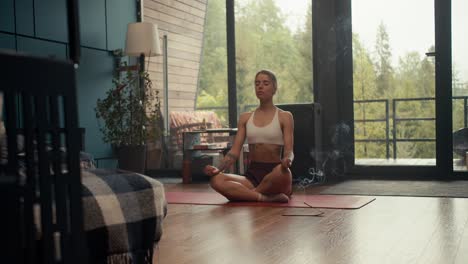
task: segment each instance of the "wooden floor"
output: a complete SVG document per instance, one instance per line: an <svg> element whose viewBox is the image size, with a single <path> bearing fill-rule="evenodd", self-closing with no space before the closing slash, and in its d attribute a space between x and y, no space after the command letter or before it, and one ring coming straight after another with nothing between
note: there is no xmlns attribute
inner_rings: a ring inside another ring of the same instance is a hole
<svg viewBox="0 0 468 264"><path fill-rule="evenodd" d="M163 236L153 263L170 264L188 263L197 264L244 263L248 264L279 263L283 264L326 263L364 264L369 263L419 263L423 264L434 263L468 263L468 199L458 198L434 198L377 196L375 201L360 209L352 210L319 209L324 212L323 217L305 216L283 216L284 213L304 213L318 211L313 209L254 207L234 207L168 204L168 214L164 222ZM166 190L211 191L206 184L165 184Z"/></svg>

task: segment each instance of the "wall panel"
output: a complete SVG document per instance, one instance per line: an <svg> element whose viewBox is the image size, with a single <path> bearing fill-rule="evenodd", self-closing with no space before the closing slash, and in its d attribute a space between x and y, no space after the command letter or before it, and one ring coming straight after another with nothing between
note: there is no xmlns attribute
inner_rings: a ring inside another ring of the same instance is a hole
<svg viewBox="0 0 468 264"><path fill-rule="evenodd" d="M106 49L107 47L106 24L106 0L79 0L80 19L80 23L81 45L84 46L93 48Z"/></svg>
<svg viewBox="0 0 468 264"><path fill-rule="evenodd" d="M0 31L12 32L12 34L15 30L14 19L13 13L14 15L14 1L12 0L3 0L1 1L0 2Z"/></svg>
<svg viewBox="0 0 468 264"><path fill-rule="evenodd" d="M18 50L27 53L32 54L38 56L43 56L50 57L63 60L67 59L67 46L64 44L47 41L26 37L17 36L17 46Z"/></svg>
<svg viewBox="0 0 468 264"><path fill-rule="evenodd" d="M151 16L147 14L152 11L166 14L170 14L175 17L181 19L203 26L204 24L204 13L198 14L192 14L191 9L181 10L169 5L161 3L162 2L149 2L145 4L146 8L146 16Z"/></svg>
<svg viewBox="0 0 468 264"><path fill-rule="evenodd" d="M35 29L36 37L58 41L63 42L68 42L67 16L66 1L62 0L43 0L39 1L34 1Z"/></svg>
<svg viewBox="0 0 468 264"><path fill-rule="evenodd" d="M106 51L102 51L85 48L81 48L81 64L77 72L77 84L79 88L77 93L78 103L80 109L79 118L79 125L86 128L86 134L85 141L86 151L92 153L97 157L109 156L111 152L110 146L101 140L102 135L99 129L98 121L95 116L96 98L104 98L107 90L111 88L112 84L112 78L114 63L114 59Z"/></svg>
<svg viewBox="0 0 468 264"><path fill-rule="evenodd" d="M136 9L136 1L122 0L113 0L111 1L107 0L107 22L108 50L123 49L125 46L125 41L126 31L128 23L133 22L137 20Z"/></svg>
<svg viewBox="0 0 468 264"><path fill-rule="evenodd" d="M0 48L6 49L15 50L15 37L12 35L8 34L0 33Z"/></svg>
<svg viewBox="0 0 468 264"><path fill-rule="evenodd" d="M30 36L35 36L35 27L34 22L35 14L33 6L33 0L15 0L16 28L16 33L18 34Z"/></svg>

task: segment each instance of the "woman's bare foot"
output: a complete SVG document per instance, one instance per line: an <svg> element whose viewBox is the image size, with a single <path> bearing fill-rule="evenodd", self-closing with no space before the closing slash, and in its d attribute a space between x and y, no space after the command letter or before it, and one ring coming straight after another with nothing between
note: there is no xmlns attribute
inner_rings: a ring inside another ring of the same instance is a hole
<svg viewBox="0 0 468 264"><path fill-rule="evenodd" d="M211 177L216 175L220 173L221 171L217 168L213 166L209 165L206 165L204 168L203 172L208 176Z"/></svg>
<svg viewBox="0 0 468 264"><path fill-rule="evenodd" d="M267 195L259 193L259 196L258 201L263 202L274 202L283 203L287 203L289 202L289 198L286 194L280 193L279 194Z"/></svg>

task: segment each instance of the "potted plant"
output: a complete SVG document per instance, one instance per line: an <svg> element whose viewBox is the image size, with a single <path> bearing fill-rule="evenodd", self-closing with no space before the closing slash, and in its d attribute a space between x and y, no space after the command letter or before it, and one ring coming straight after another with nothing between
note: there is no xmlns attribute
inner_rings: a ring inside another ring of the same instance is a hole
<svg viewBox="0 0 468 264"><path fill-rule="evenodd" d="M137 172L144 173L145 169L146 153L146 145L150 142L156 142L161 138L162 129L160 125L161 121L160 100L158 91L152 87L152 82L147 71L141 73L137 67L128 66L126 61L120 63L112 82L114 86L106 92L106 97L102 99L98 99L95 110L97 119L102 120L104 124L99 126L103 136L103 141L112 145L114 152L118 158L119 168Z"/></svg>

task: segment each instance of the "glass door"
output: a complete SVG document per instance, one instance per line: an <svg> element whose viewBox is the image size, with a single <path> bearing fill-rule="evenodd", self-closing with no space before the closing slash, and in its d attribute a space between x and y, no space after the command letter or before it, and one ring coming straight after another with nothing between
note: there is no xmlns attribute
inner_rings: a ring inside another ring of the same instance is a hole
<svg viewBox="0 0 468 264"><path fill-rule="evenodd" d="M354 126L355 166L414 166L435 167L436 163L436 94L435 51L434 0L393 0L353 0L352 4L353 58L353 86Z"/></svg>
<svg viewBox="0 0 468 264"><path fill-rule="evenodd" d="M468 52L466 47L468 40L468 18L465 11L468 10L468 0L452 0L452 87L453 139L453 157L454 171L467 171L468 137Z"/></svg>

